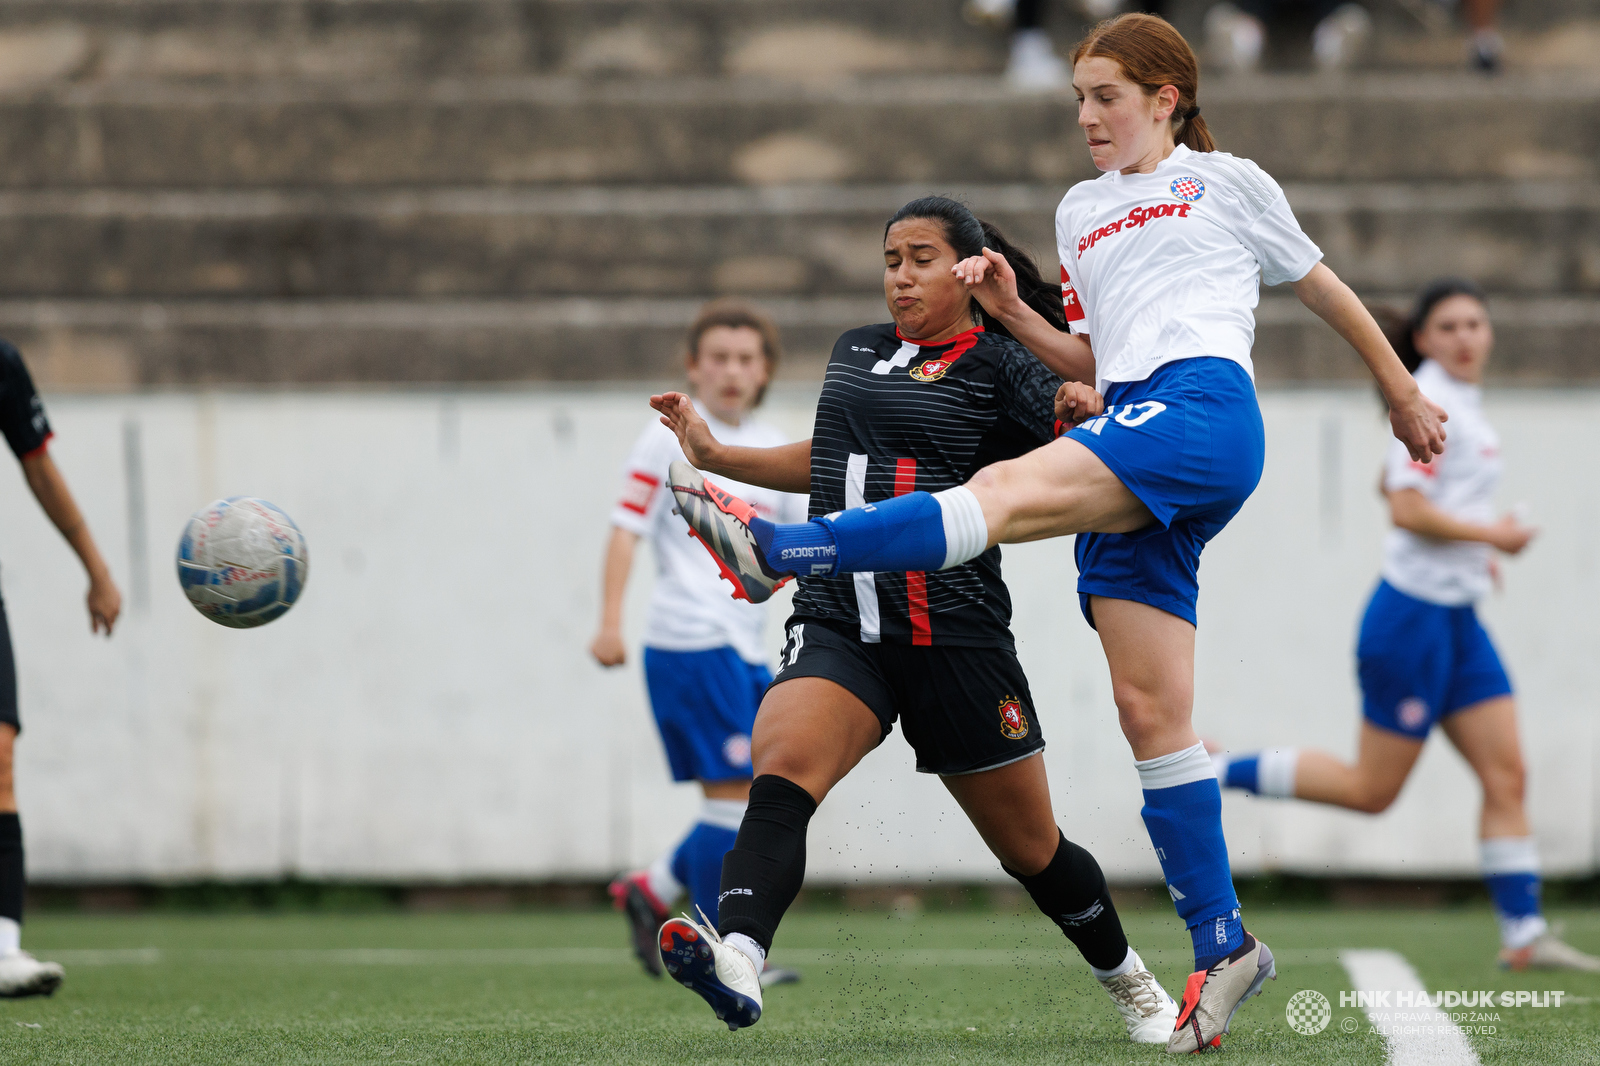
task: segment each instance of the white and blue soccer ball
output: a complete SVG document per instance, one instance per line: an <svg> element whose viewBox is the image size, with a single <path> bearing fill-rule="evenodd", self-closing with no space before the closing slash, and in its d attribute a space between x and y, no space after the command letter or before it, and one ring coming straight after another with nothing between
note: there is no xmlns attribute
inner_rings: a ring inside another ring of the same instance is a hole
<svg viewBox="0 0 1600 1066"><path fill-rule="evenodd" d="M302 593L308 572L308 554L303 534L285 512L265 500L243 496L217 500L189 518L177 548L177 571L181 588L195 609L215 623L234 628L251 628L268 623L286 613Z"/></svg>

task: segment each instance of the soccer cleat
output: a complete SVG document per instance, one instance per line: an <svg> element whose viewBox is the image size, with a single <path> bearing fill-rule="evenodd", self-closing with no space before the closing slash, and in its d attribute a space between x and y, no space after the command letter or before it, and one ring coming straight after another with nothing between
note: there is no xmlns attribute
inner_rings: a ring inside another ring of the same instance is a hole
<svg viewBox="0 0 1600 1066"><path fill-rule="evenodd" d="M747 524L756 513L750 504L716 487L686 462L675 461L670 465L667 482L677 503L677 510L689 525L690 531L707 549L718 563L722 577L732 582L735 597L753 603L764 602L794 575L776 572L767 563Z"/></svg>
<svg viewBox="0 0 1600 1066"><path fill-rule="evenodd" d="M717 1018L725 1022L731 1031L752 1025L760 1018L762 1007L761 983L753 962L743 952L725 945L714 930L684 916L670 919L661 926L659 936L661 958L667 972L675 980L699 994L712 1008Z"/></svg>
<svg viewBox="0 0 1600 1066"><path fill-rule="evenodd" d="M64 980L64 970L60 964L53 962L42 962L27 952L18 950L0 957L0 997L15 998L53 994Z"/></svg>
<svg viewBox="0 0 1600 1066"><path fill-rule="evenodd" d="M1552 932L1545 932L1532 943L1520 949L1503 949L1499 956L1499 964L1502 968L1514 971L1532 970L1564 970L1584 972L1600 972L1600 958L1585 953L1567 944Z"/></svg>
<svg viewBox="0 0 1600 1066"><path fill-rule="evenodd" d="M614 906L625 915L629 923L633 950L648 974L659 979L663 972L659 953L655 944L655 932L668 915L668 908L651 892L644 872L636 872L618 877L608 887Z"/></svg>
<svg viewBox="0 0 1600 1066"><path fill-rule="evenodd" d="M1195 1053L1208 1048L1220 1048L1220 1036L1228 1032L1234 1015L1245 1000L1259 993L1265 980L1277 978L1274 960L1268 947L1246 931L1244 944L1237 950L1207 970L1193 972L1188 979L1174 1029L1167 1043L1167 1051L1174 1054Z"/></svg>
<svg viewBox="0 0 1600 1066"><path fill-rule="evenodd" d="M1132 970L1119 976L1100 980L1124 1021L1130 1041L1143 1044L1165 1044L1173 1032L1178 1015L1178 1006L1146 967L1141 958L1134 953L1135 966Z"/></svg>

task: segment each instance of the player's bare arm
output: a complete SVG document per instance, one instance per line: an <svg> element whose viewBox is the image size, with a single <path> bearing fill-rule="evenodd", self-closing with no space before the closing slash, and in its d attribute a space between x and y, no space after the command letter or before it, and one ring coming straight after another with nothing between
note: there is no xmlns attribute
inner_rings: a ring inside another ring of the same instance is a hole
<svg viewBox="0 0 1600 1066"><path fill-rule="evenodd" d="M93 632L103 632L109 637L120 613L121 595L78 507L64 479L48 451L41 450L23 458L22 465L26 481L44 511L81 560L90 582L86 600Z"/></svg>
<svg viewBox="0 0 1600 1066"><path fill-rule="evenodd" d="M963 282L988 314L1000 320L1015 338L1056 374L1069 382L1091 383L1095 381L1095 360L1088 338L1059 330L1020 298L1017 288L1015 272L1002 254L985 247L981 255L963 259L952 268L952 273Z"/></svg>
<svg viewBox="0 0 1600 1066"><path fill-rule="evenodd" d="M626 661L626 649L622 631L624 598L639 535L613 526L608 543L603 567L602 590L602 615L600 625L590 647L591 654L600 665L607 667L623 665Z"/></svg>
<svg viewBox="0 0 1600 1066"><path fill-rule="evenodd" d="M686 394L670 392L650 397L650 405L662 416L660 421L676 434L688 462L700 470L761 487L789 493L804 494L811 490L811 439L771 448L726 446L717 440Z"/></svg>
<svg viewBox="0 0 1600 1066"><path fill-rule="evenodd" d="M1391 425L1395 438L1405 444L1413 461L1428 463L1434 455L1443 454L1446 433L1442 423L1449 418L1443 409L1424 396L1371 315L1351 289L1326 264L1319 263L1292 287L1302 303L1334 328L1358 352L1376 380L1389 408Z"/></svg>
<svg viewBox="0 0 1600 1066"><path fill-rule="evenodd" d="M1537 528L1521 524L1513 514L1507 514L1490 524L1468 522L1452 516L1435 505L1420 490L1407 488L1387 492L1393 525L1421 536L1442 540L1486 543L1507 554L1514 555L1520 553L1538 533Z"/></svg>

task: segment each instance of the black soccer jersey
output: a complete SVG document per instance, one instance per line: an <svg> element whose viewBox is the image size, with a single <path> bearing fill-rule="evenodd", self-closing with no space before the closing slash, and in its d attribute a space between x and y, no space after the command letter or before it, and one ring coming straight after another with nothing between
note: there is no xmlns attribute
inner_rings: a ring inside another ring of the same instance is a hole
<svg viewBox="0 0 1600 1066"><path fill-rule="evenodd" d="M19 351L8 342L0 339L0 428L10 448L20 460L44 448L52 434L43 406Z"/></svg>
<svg viewBox="0 0 1600 1066"><path fill-rule="evenodd" d="M964 484L981 466L1018 456L1055 438L1054 396L1062 382L1016 341L976 328L936 347L902 340L892 323L850 330L835 343L820 397L812 441L810 505L812 518L916 491L936 492ZM1015 647L1009 628L1011 602L1001 576L1001 552L996 546L966 564L936 572L857 574L800 578L793 605L796 618L821 620L858 633L862 641L906 644Z"/></svg>

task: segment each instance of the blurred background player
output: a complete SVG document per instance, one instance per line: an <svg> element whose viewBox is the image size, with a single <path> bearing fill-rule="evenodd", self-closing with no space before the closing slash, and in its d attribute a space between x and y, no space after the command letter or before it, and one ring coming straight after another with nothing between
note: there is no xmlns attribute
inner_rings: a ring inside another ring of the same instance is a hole
<svg viewBox="0 0 1600 1066"><path fill-rule="evenodd" d="M693 540L664 485L669 464L684 457L674 433L652 417L627 459L622 494L613 512L603 574L603 615L590 652L601 665L612 668L625 662L622 601L639 539L649 539L657 561L657 579L645 628L643 663L649 697L675 782L698 781L705 796L700 815L683 839L646 868L620 876L608 890L630 922L635 950L649 974L662 975L654 937L674 901L687 890L690 905L715 920L723 856L731 848L746 807L752 777L750 738L758 705L770 680L762 638L767 608L732 598L713 559ZM704 306L689 331L686 371L696 408L721 439L753 448L787 444L782 432L749 417L762 400L780 356L779 334L769 318L741 302L717 301ZM804 520L805 497L739 485L762 513ZM768 984L795 977L793 972L770 969L763 977Z"/></svg>
<svg viewBox="0 0 1600 1066"><path fill-rule="evenodd" d="M1493 499L1501 471L1498 436L1481 411L1481 380L1494 338L1481 292L1471 281L1443 278L1422 292L1396 348L1425 394L1448 412L1450 434L1443 455L1426 465L1411 461L1402 444L1392 441L1382 482L1395 528L1387 536L1382 576L1362 619L1357 653L1364 712L1355 764L1312 749L1273 749L1244 754L1218 753L1212 757L1223 785L1264 796L1294 797L1376 814L1392 805L1437 723L1482 783L1481 863L1502 931L1501 964L1511 969L1554 968L1600 971L1600 960L1571 948L1551 933L1541 912L1539 858L1524 806L1525 770L1518 737L1516 701L1495 646L1477 618L1474 605L1498 579L1494 550L1515 556L1537 532L1509 514L1494 518Z"/></svg>
<svg viewBox="0 0 1600 1066"><path fill-rule="evenodd" d="M82 561L90 582L87 602L92 632L103 632L109 637L120 612L121 595L64 480L47 450L52 434L40 399L20 354L11 344L0 340L0 431L20 462L26 482L39 504ZM0 998L52 994L65 977L60 964L40 961L21 949L20 938L25 891L25 871L23 841L14 785L14 748L20 729L15 665L7 620L0 601Z"/></svg>

